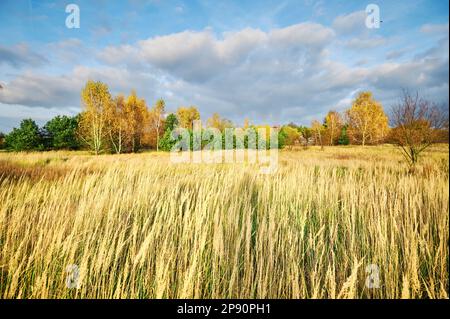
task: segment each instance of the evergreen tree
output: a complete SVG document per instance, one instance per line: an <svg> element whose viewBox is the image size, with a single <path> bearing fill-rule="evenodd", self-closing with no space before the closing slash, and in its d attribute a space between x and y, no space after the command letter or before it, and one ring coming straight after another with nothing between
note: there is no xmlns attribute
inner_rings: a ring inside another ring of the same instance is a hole
<svg viewBox="0 0 450 319"><path fill-rule="evenodd" d="M347 127L346 125L342 127L340 136L338 140L338 144L341 145L349 145L350 142L349 139L347 132Z"/></svg>
<svg viewBox="0 0 450 319"><path fill-rule="evenodd" d="M24 119L20 124L20 128L14 128L12 132L7 135L5 139L6 149L14 151L21 151L42 150L45 148L44 146L42 134L37 124L31 119Z"/></svg>
<svg viewBox="0 0 450 319"><path fill-rule="evenodd" d="M76 133L78 125L78 117L56 116L56 117L47 122L44 127L45 135L48 139L48 147L54 149L77 149L79 145L76 137Z"/></svg>

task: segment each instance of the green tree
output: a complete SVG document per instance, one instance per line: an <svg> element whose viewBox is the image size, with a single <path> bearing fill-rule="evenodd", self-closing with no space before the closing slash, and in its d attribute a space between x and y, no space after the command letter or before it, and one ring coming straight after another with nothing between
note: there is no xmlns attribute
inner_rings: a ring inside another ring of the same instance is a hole
<svg viewBox="0 0 450 319"><path fill-rule="evenodd" d="M0 133L0 149L3 149L4 147L5 134L1 132Z"/></svg>
<svg viewBox="0 0 450 319"><path fill-rule="evenodd" d="M170 114L166 117L164 125L165 125L164 129L164 133L162 137L159 141L159 148L165 151L170 151L174 145L175 145L176 141L172 136L172 132L175 130L178 125L178 120L175 114L171 113L173 114Z"/></svg>
<svg viewBox="0 0 450 319"><path fill-rule="evenodd" d="M177 118L175 114L172 113L168 115L165 120L165 125L164 129L165 131L169 130L171 131L178 126L178 122Z"/></svg>
<svg viewBox="0 0 450 319"><path fill-rule="evenodd" d="M282 129L279 129L277 135L278 141L278 145L276 148L281 149L285 147L287 140L292 136L288 136L288 133ZM269 146L268 144L267 149L274 149L275 147L272 145L270 145L270 140L269 142ZM271 133L274 134L274 132Z"/></svg>
<svg viewBox="0 0 450 319"><path fill-rule="evenodd" d="M347 127L348 126L344 125L341 130L341 132L338 140L338 144L341 145L349 145L350 141L347 132Z"/></svg>
<svg viewBox="0 0 450 319"><path fill-rule="evenodd" d="M56 116L45 124L44 129L49 139L49 147L53 149L77 149L79 146L76 135L78 124L78 116L74 117L62 116Z"/></svg>
<svg viewBox="0 0 450 319"><path fill-rule="evenodd" d="M300 137L300 133L297 128L298 127L291 126L291 124L290 124L286 126L283 126L280 133L282 133L285 135L284 142L285 145L291 147L293 146L299 141Z"/></svg>
<svg viewBox="0 0 450 319"><path fill-rule="evenodd" d="M41 133L37 124L31 119L24 119L20 124L20 128L14 128L12 132L7 135L5 139L6 149L14 151L20 151L43 150L44 148L43 141Z"/></svg>

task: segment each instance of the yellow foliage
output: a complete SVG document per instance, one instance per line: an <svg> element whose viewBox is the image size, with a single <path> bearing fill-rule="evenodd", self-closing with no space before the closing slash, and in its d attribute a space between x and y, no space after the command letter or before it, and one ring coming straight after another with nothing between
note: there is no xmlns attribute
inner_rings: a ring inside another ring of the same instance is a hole
<svg viewBox="0 0 450 319"><path fill-rule="evenodd" d="M372 92L361 92L353 102L352 106L346 113L348 124L348 133L351 140L355 143L359 143L363 145L370 144L376 144L383 140L388 135L388 118L383 109L382 104L373 99Z"/></svg>
<svg viewBox="0 0 450 319"><path fill-rule="evenodd" d="M200 114L196 107L194 106L190 106L192 107L179 107L176 113L179 123L180 127L191 129L193 128L193 121L196 120L200 120Z"/></svg>

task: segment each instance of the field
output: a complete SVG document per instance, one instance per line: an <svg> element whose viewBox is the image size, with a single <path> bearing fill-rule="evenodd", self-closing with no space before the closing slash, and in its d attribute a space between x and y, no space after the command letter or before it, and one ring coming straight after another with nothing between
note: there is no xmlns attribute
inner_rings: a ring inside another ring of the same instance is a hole
<svg viewBox="0 0 450 319"><path fill-rule="evenodd" d="M82 152L0 153L0 297L5 298L449 298L449 168L448 145L437 145L428 150L414 173L410 173L398 150L389 145L362 148L357 146L281 150L279 158L279 169L274 175L261 175L253 164L170 164L168 153L154 153L93 156ZM69 289L66 281L70 264L79 269L78 288Z"/></svg>

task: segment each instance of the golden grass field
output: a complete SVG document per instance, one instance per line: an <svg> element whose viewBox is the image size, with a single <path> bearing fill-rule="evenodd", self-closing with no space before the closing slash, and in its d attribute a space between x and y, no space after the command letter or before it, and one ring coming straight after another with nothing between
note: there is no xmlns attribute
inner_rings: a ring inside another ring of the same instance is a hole
<svg viewBox="0 0 450 319"><path fill-rule="evenodd" d="M428 149L415 173L410 173L399 152L392 145L368 147L329 147L322 151L317 148L280 151L278 172L272 175L261 175L253 164L170 164L168 153L154 153L94 156L82 152L0 153L0 298L449 298L449 145L438 145ZM380 287L369 289L366 285L366 267L371 264L378 265ZM72 264L79 266L79 289L66 287L66 267Z"/></svg>

